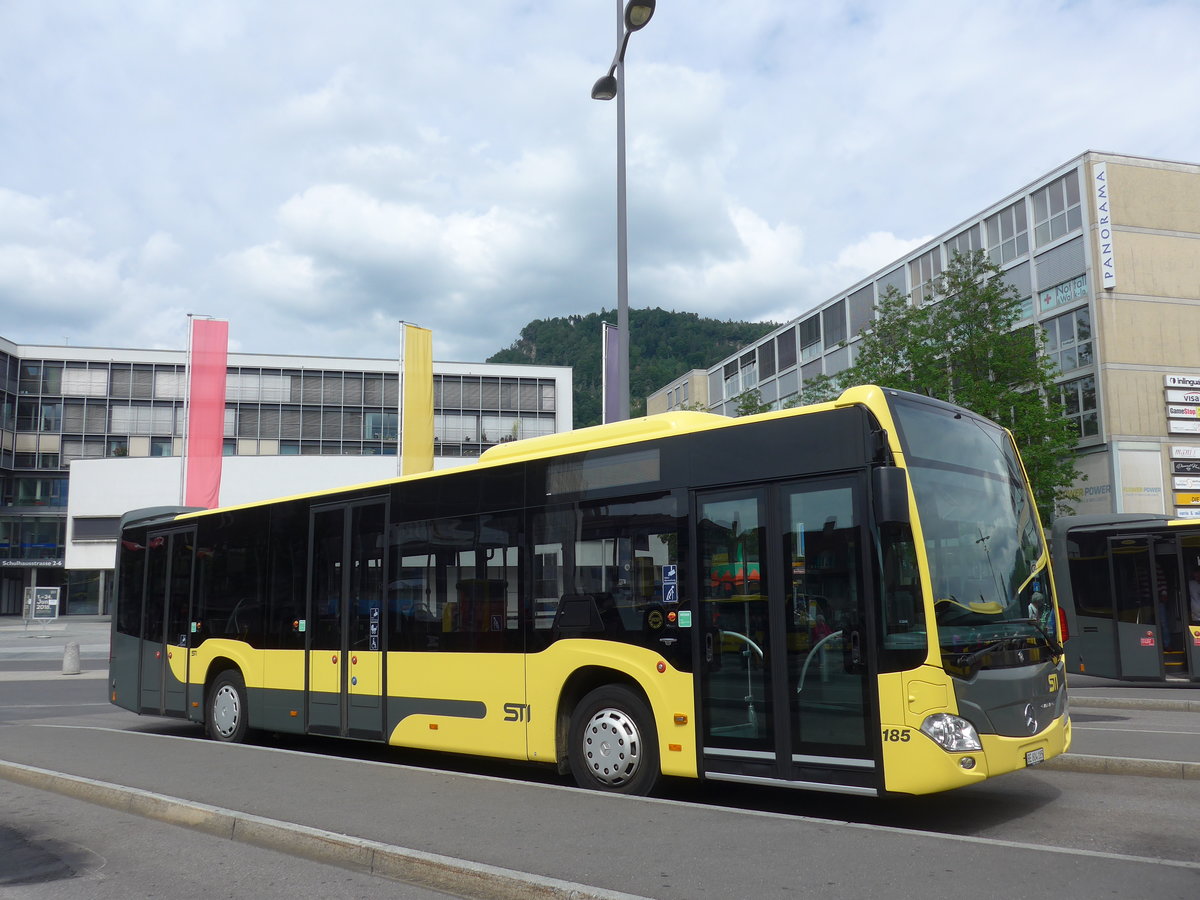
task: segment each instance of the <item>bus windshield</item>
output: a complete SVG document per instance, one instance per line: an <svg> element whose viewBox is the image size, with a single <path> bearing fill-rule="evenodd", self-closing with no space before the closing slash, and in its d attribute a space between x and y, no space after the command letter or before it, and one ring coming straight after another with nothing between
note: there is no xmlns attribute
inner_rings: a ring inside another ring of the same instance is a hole
<svg viewBox="0 0 1200 900"><path fill-rule="evenodd" d="M1006 637L1043 637L1052 644L1054 621L1046 580L1047 552L1037 524L1036 510L1012 442L1005 430L973 414L897 397L893 406L905 446L907 467L918 506L928 556L940 641L944 648Z"/></svg>

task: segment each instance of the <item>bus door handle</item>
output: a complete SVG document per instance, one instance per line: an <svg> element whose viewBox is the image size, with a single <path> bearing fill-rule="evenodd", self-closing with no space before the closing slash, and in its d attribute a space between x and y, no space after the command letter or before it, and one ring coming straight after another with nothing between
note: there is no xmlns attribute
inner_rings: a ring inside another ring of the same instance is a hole
<svg viewBox="0 0 1200 900"><path fill-rule="evenodd" d="M860 673L864 671L862 641L862 631L856 628L849 631L847 636L848 650L846 657L846 667L848 673Z"/></svg>
<svg viewBox="0 0 1200 900"><path fill-rule="evenodd" d="M705 662L712 663L714 656L714 647L713 632L709 631L705 633Z"/></svg>

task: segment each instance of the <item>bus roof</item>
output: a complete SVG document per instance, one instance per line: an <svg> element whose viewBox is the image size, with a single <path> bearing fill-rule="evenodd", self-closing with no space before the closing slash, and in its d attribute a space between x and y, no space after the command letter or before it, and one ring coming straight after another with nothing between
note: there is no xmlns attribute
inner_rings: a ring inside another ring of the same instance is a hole
<svg viewBox="0 0 1200 900"><path fill-rule="evenodd" d="M866 402L882 391L873 385L847 388L835 401L733 418L712 413L689 411L675 411L496 445L483 452L475 463L456 467L301 493L209 509L175 508L176 517L188 519L213 513L251 508L283 501L325 496L337 492L368 489L427 478L538 459L716 429L734 427L752 422L812 413L820 410Z"/></svg>

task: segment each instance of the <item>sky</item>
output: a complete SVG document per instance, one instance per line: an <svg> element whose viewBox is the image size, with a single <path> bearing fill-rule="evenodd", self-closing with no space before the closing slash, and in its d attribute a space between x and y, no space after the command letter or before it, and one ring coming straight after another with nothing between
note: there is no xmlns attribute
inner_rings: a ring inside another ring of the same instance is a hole
<svg viewBox="0 0 1200 900"><path fill-rule="evenodd" d="M422 2L403 0L0 0L0 335L20 344L184 349L189 313L229 319L232 350L324 356L395 357L401 320L431 328L436 360L477 362L515 342L528 321L616 307L616 103L591 100L591 85L608 70L618 40L616 0ZM786 322L1087 149L1200 163L1200 2L1189 0L760 0L660 0L650 24L631 37L625 62L630 303L726 319Z"/></svg>

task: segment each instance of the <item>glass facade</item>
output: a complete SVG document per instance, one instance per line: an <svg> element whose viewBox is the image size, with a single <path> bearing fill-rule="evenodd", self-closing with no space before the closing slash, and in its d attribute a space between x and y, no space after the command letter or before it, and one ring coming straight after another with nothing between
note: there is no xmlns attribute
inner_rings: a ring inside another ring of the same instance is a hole
<svg viewBox="0 0 1200 900"><path fill-rule="evenodd" d="M1018 326L1039 325L1046 336L1045 348L1062 373L1061 388L1071 417L1084 445L1102 440L1101 415L1096 390L1092 330L1093 291L1082 249L1083 215L1079 188L1083 178L1077 165L984 212L818 306L710 368L710 411L733 415L736 405L728 402L746 387L746 373L738 363L757 352L756 384L764 401L778 409L797 404L806 381L820 374L835 375L853 361L859 335L871 327L877 300L892 287L921 304L955 253L985 252L1020 298ZM1031 220L1036 239L1031 241Z"/></svg>
<svg viewBox="0 0 1200 900"><path fill-rule="evenodd" d="M93 359L22 358L0 349L0 554L0 615L20 613L21 586L61 586L67 613L97 612L110 590L103 573L64 571L69 466L74 460L110 457L170 457L181 453L186 417L186 360L184 352L130 353L139 358L162 356L162 362L121 361L119 351L100 350ZM308 367L321 361L282 356L281 362L305 363L296 368L234 365L233 353L227 375L224 454L228 456L317 455L362 456L397 455L400 427L398 368ZM560 381L552 377L434 372L435 458L475 457L494 444L554 433L558 427Z"/></svg>

